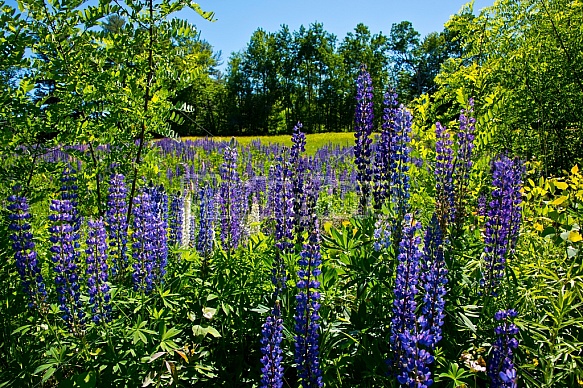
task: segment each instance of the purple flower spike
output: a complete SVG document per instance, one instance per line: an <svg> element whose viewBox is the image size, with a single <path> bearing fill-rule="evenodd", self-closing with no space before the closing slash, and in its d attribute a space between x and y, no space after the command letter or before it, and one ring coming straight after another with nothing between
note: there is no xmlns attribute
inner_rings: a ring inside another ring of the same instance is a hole
<svg viewBox="0 0 583 388"><path fill-rule="evenodd" d="M518 343L516 336L519 331L518 327L510 321L518 315L514 309L500 310L495 315L495 319L502 322L495 330L497 338L493 345L491 359L488 365L488 375L490 378L492 388L517 388L517 373L513 359L514 349L518 349Z"/></svg>
<svg viewBox="0 0 583 388"><path fill-rule="evenodd" d="M88 221L88 230L87 246L86 250L87 256L86 260L87 268L86 272L89 297L89 304L91 307L93 316L92 319L94 323L107 322L111 320L111 307L109 303L111 298L109 290L108 279L107 250L105 228L103 221Z"/></svg>
<svg viewBox="0 0 583 388"><path fill-rule="evenodd" d="M52 225L49 229L51 234L50 241L54 244L51 248L52 256L52 260L55 264L53 269L56 274L55 281L57 288L59 307L63 314L62 318L74 331L78 325L83 325L84 315L80 298L80 284L78 264L76 259L79 255L76 249L78 245L76 238L78 234L75 229L75 224L77 221L75 209L70 200L53 200L50 206L51 213L49 219Z"/></svg>
<svg viewBox="0 0 583 388"><path fill-rule="evenodd" d="M200 221L199 230L196 247L198 252L202 257L207 258L211 256L214 248L214 225L216 214L215 216L214 194L211 185L207 185L200 190Z"/></svg>
<svg viewBox="0 0 583 388"><path fill-rule="evenodd" d="M135 291L149 292L153 289L154 273L154 269L156 258L156 247L155 240L157 235L156 230L156 226L153 206L150 195L146 193L142 193L134 199L135 206L132 210L134 218L133 221L132 250L132 254L134 261L132 279Z"/></svg>
<svg viewBox="0 0 583 388"><path fill-rule="evenodd" d="M425 235L425 249L421 264L421 274L420 279L424 290L420 321L422 334L419 342L431 350L433 350L442 337L442 332L441 328L444 322L445 314L444 315L447 277L447 270L445 266L444 254L443 249L444 245L443 236L438 221L437 216L434 214Z"/></svg>
<svg viewBox="0 0 583 388"><path fill-rule="evenodd" d="M487 215L485 235L485 271L482 276L481 283L486 295L497 296L499 283L504 274L508 258L513 254L517 239L521 220L521 206L522 198L521 191L524 168L523 163L517 159L511 159L503 155L492 162L493 185L494 189L491 194L491 198Z"/></svg>
<svg viewBox="0 0 583 388"><path fill-rule="evenodd" d="M10 223L9 228L12 232L10 236L12 243L18 273L21 279L23 289L28 298L28 307L33 308L39 308L46 300L47 293L45 287L44 280L41 273L30 224L28 220L31 218L27 199L23 196L19 195L20 189L19 185L13 188L13 194L7 199L10 203L7 208L10 213L9 215Z"/></svg>
<svg viewBox="0 0 583 388"><path fill-rule="evenodd" d="M120 174L112 174L110 178L110 183L108 197L108 207L106 213L106 220L109 242L109 255L112 261L112 277L121 276L122 278L128 265L127 247L128 231L128 226L126 220L127 206L126 202L127 194L127 190L125 184L124 176Z"/></svg>
<svg viewBox="0 0 583 388"><path fill-rule="evenodd" d="M298 289L295 319L295 358L299 378L301 386L306 388L319 387L323 385L319 360L318 330L319 326L318 322L320 318L318 313L320 306L319 302L320 296L318 289L321 283L316 279L321 273L320 267L321 263L320 244L320 239L317 220L315 212L316 194L312 187L308 187L308 201L307 206L310 210L312 216L309 225L310 235L307 242L303 246L298 263L299 267L298 274L299 279L296 285Z"/></svg>
<svg viewBox="0 0 583 388"><path fill-rule="evenodd" d="M261 351L263 355L261 359L262 367L261 369L262 375L260 388L283 388L283 374L284 370L281 364L283 359L281 345L283 337L283 321L281 317L281 313L279 303L276 303L271 315L267 317L265 322L262 327Z"/></svg>
<svg viewBox="0 0 583 388"><path fill-rule="evenodd" d="M357 81L357 86L355 120L355 141L354 150L355 162L357 169L357 178L360 189L360 211L362 214L367 210L368 204L368 199L371 189L370 185L372 173L371 164L371 147L372 141L371 136L373 128L373 92L372 81L369 74L366 69L366 65L362 64Z"/></svg>
<svg viewBox="0 0 583 388"><path fill-rule="evenodd" d="M417 306L415 297L419 291L418 286L419 281L420 261L423 255L419 248L422 239L416 235L421 226L419 222L414 221L411 214L405 214L402 236L399 246L397 274L394 291L393 314L391 329L390 344L392 352L392 357L389 361L392 371L401 385L412 387L427 387L433 383L428 365L433 362L433 356L427 351L418 347L426 337L423 332L419 333L418 324L415 313Z"/></svg>

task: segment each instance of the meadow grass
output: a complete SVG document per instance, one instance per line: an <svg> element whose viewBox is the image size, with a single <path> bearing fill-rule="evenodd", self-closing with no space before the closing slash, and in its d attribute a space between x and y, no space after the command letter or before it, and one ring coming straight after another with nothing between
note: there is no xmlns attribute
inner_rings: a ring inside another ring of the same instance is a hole
<svg viewBox="0 0 583 388"><path fill-rule="evenodd" d="M306 150L307 154L312 155L319 149L326 145L341 146L354 146L354 132L340 132L338 133L329 133L307 134L306 137ZM284 145L291 146L291 135L277 135L275 136L235 136L236 139L240 145L245 146L257 139L263 144L279 143ZM211 138L216 141L229 141L232 137L220 137L218 136ZM182 140L194 140L202 137L183 137Z"/></svg>

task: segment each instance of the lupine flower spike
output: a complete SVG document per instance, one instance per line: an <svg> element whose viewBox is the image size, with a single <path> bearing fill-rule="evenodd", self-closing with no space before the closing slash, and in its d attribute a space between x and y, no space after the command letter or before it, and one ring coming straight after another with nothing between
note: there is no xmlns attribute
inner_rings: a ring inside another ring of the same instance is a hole
<svg viewBox="0 0 583 388"><path fill-rule="evenodd" d="M110 296L108 280L107 250L105 228L104 223L100 220L88 222L88 235L86 252L87 256L86 260L87 266L86 272L89 297L89 304L92 310L92 318L93 322L98 323L111 320L111 315Z"/></svg>
<svg viewBox="0 0 583 388"><path fill-rule="evenodd" d="M75 224L76 220L76 212L70 200L53 200L50 206L51 213L48 219L53 223L49 230L51 234L50 240L53 244L51 248L54 270L56 274L55 281L57 288L59 307L62 313L63 320L68 323L73 330L77 329L79 325L83 324L84 314L80 297L79 271L76 258L78 255L76 248L77 243L76 238Z"/></svg>
<svg viewBox="0 0 583 388"><path fill-rule="evenodd" d="M318 333L319 327L318 321L320 318L318 313L320 306L319 302L320 296L318 289L321 283L316 279L321 273L320 267L321 263L320 242L318 224L315 212L315 193L312 187L308 187L308 207L312 215L312 219L309 226L310 234L308 240L304 245L298 261L299 268L298 273L299 279L297 283L298 293L296 297L295 332L295 358L301 386L305 388L321 387L323 385L319 357Z"/></svg>
<svg viewBox="0 0 583 388"><path fill-rule="evenodd" d="M514 309L508 310L500 310L495 315L495 320L501 323L496 327L495 332L497 338L493 345L491 359L488 365L488 375L491 381L490 387L495 388L517 388L517 373L513 359L514 350L518 348L518 343L516 336L519 331L518 327L510 321L518 315Z"/></svg>
<svg viewBox="0 0 583 388"><path fill-rule="evenodd" d="M360 189L360 198L359 202L361 215L365 212L368 206L369 195L371 190L370 184L372 175L371 162L371 135L373 128L373 92L372 81L370 76L366 69L366 65L362 64L357 81L357 86L355 120L355 141L354 150L355 162L357 170L357 178Z"/></svg>
<svg viewBox="0 0 583 388"><path fill-rule="evenodd" d="M108 197L108 207L106 213L106 220L109 242L109 254L112 264L112 277L123 276L128 264L127 248L128 228L126 217L127 209L126 199L127 195L127 190L125 184L124 176L120 174L112 174L110 178L110 183Z"/></svg>
<svg viewBox="0 0 583 388"><path fill-rule="evenodd" d="M20 186L14 186L12 195L8 197L9 204L7 208L10 213L9 215L10 223L9 228L12 232L10 236L12 243L18 273L21 279L23 289L28 298L28 306L31 308L39 308L42 303L46 300L47 295L43 278L41 273L29 220L31 217L27 199L20 195Z"/></svg>
<svg viewBox="0 0 583 388"><path fill-rule="evenodd" d="M519 159L511 159L503 155L492 162L493 184L494 188L492 192L487 215L485 235L485 270L481 279L481 283L486 295L497 296L499 283L504 274L507 260L513 252L517 239L521 216L521 196L522 178L524 166Z"/></svg>

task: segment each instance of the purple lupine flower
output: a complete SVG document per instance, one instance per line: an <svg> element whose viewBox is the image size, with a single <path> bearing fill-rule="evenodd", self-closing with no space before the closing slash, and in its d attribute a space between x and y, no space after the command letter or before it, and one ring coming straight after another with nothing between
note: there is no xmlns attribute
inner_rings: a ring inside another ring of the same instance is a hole
<svg viewBox="0 0 583 388"><path fill-rule="evenodd" d="M517 373L513 359L514 349L518 349L518 340L515 338L519 331L518 327L509 320L518 316L514 309L508 310L500 310L495 315L496 321L501 321L500 325L496 327L495 332L497 338L493 345L491 359L488 365L488 375L490 378L492 388L517 388Z"/></svg>
<svg viewBox="0 0 583 388"><path fill-rule="evenodd" d="M450 138L450 135L446 128L438 122L436 124L436 162L434 174L436 181L436 211L442 230L446 230L448 223L455 221L455 192L453 176L454 171L453 156L453 142Z"/></svg>
<svg viewBox="0 0 583 388"><path fill-rule="evenodd" d="M360 212L364 213L368 206L368 199L370 191L370 184L372 172L371 167L371 135L373 128L373 92L372 81L369 74L366 69L366 65L362 64L357 80L357 88L356 99L357 103L355 113L355 143L354 150L355 162L357 169L357 178L360 189Z"/></svg>
<svg viewBox="0 0 583 388"><path fill-rule="evenodd" d="M375 160L373 182L373 189L374 205L375 209L380 210L388 197L390 196L390 179L391 177L390 168L392 164L392 149L391 145L394 140L394 131L397 127L395 122L398 112L397 95L394 91L390 91L384 94L384 101L382 131L380 137L377 143L377 150L375 154Z"/></svg>
<svg viewBox="0 0 583 388"><path fill-rule="evenodd" d="M295 216L294 211L293 178L293 174L289 164L284 164L284 159L279 156L273 169L273 188L274 192L273 197L274 204L275 236L276 256L272 273L272 281L276 289L276 298L280 291L284 288L287 279L285 265L283 258L284 255L291 252L294 247L293 239L294 235L294 220Z"/></svg>
<svg viewBox="0 0 583 388"><path fill-rule="evenodd" d="M471 169L473 165L472 156L474 147L475 131L475 124L476 120L473 116L474 99L470 98L468 103L469 107L466 111L462 109L459 119L460 127L457 136L457 151L455 161L455 169L456 195L455 214L454 218L459 222L463 219L465 210L465 203L467 195L467 190Z"/></svg>
<svg viewBox="0 0 583 388"><path fill-rule="evenodd" d="M111 307L109 303L111 298L109 290L108 279L107 251L105 227L102 220L93 221L89 220L88 223L89 232L88 230L87 246L86 250L87 256L86 260L87 266L86 272L89 297L89 301L92 311L92 320L96 323L111 321Z"/></svg>
<svg viewBox="0 0 583 388"><path fill-rule="evenodd" d="M243 210L244 205L243 190L240 178L237 169L237 149L233 140L230 145L224 148L224 162L221 168L221 182L219 188L221 223L221 241L224 247L229 250L237 248L241 240L243 233L242 223L244 215Z"/></svg>
<svg viewBox="0 0 583 388"><path fill-rule="evenodd" d="M200 222L196 248L199 253L203 258L207 258L211 256L214 248L214 224L216 216L215 214L214 195L213 191L210 185L207 185L200 190Z"/></svg>
<svg viewBox="0 0 583 388"><path fill-rule="evenodd" d="M513 253L518 235L521 218L521 193L523 169L524 169L522 161L502 155L492 162L493 179L492 184L494 188L492 192L487 215L485 235L485 271L482 275L481 283L486 295L497 296L500 280L503 276L508 258Z"/></svg>
<svg viewBox="0 0 583 388"><path fill-rule="evenodd" d="M390 345L393 357L389 361L392 370L400 384L412 387L425 387L432 384L431 374L428 365L434 361L430 353L418 346L424 334L418 332L418 327L415 312L417 305L415 297L418 292L420 261L423 255L419 248L422 239L415 234L421 227L420 222L414 221L411 214L405 214L402 238L399 244L398 263L394 292L393 315L391 328Z"/></svg>
<svg viewBox="0 0 583 388"><path fill-rule="evenodd" d="M128 232L127 217L126 219L127 207L126 201L127 191L125 184L124 176L120 174L112 174L110 178L106 216L106 221L110 248L109 253L112 263L112 274L114 277L118 276L122 277L128 265L127 246Z"/></svg>
<svg viewBox="0 0 583 388"><path fill-rule="evenodd" d="M394 205L394 212L397 216L397 220L402 220L405 214L409 209L408 201L409 197L410 180L408 172L409 170L410 154L411 150L410 145L411 140L410 135L411 131L412 119L411 113L401 104L397 110L391 134L393 135L390 144L391 151L390 162L390 191L391 201Z"/></svg>
<svg viewBox="0 0 583 388"><path fill-rule="evenodd" d="M79 255L76 251L77 244L75 227L76 219L75 209L70 200L52 200L50 207L52 213L48 216L51 223L49 230L51 234L50 240L53 244L51 248L52 256L52 260L54 263L55 281L57 288L59 307L63 314L62 318L71 328L76 329L78 325L83 324L84 313L82 309L82 304L80 298L80 284L78 264L76 259Z"/></svg>
<svg viewBox="0 0 583 388"><path fill-rule="evenodd" d="M155 244L156 234L156 226L153 206L150 195L145 192L135 197L134 202L133 215L132 254L134 261L132 279L135 291L150 292L153 288L156 248Z"/></svg>
<svg viewBox="0 0 583 388"><path fill-rule="evenodd" d="M163 185L156 186L151 183L145 190L149 195L151 199L153 219L155 236L153 241L154 249L154 254L153 277L155 282L162 283L166 272L165 268L167 264L168 254L168 236L167 232L168 226L168 198Z"/></svg>
<svg viewBox="0 0 583 388"><path fill-rule="evenodd" d="M304 212L302 210L306 203L306 195L304 177L307 166L307 162L303 156L305 149L306 140L305 139L305 134L301 131L302 125L299 121L293 129L292 139L292 144L289 164L292 172L294 207L294 224L295 234L299 239L304 229L303 230L305 222L301 219Z"/></svg>
<svg viewBox="0 0 583 388"><path fill-rule="evenodd" d="M283 337L283 321L281 317L280 305L277 301L272 313L267 317L265 322L262 327L262 331L261 348L262 356L261 360L262 366L261 370L262 374L260 388L283 388L283 374L284 370L281 364L283 359L281 345Z"/></svg>
<svg viewBox="0 0 583 388"><path fill-rule="evenodd" d="M31 218L27 199L19 194L21 190L19 186L14 186L12 195L7 198L10 203L7 207L9 214L10 223L9 228L12 232L10 236L12 243L17 270L21 279L23 290L28 298L28 308L38 308L45 302L47 294L43 278L41 272L38 260L30 224L28 220Z"/></svg>
<svg viewBox="0 0 583 388"><path fill-rule="evenodd" d="M192 249L197 247L197 230L196 225L197 221L195 215L192 211L192 208L190 211L190 215L188 223L189 223L188 232L189 230L189 245ZM194 196L194 192L191 197L192 199ZM202 198L199 199L202 201Z"/></svg>
<svg viewBox="0 0 583 388"><path fill-rule="evenodd" d="M319 357L318 332L319 326L318 322L320 318L318 313L320 306L319 302L320 296L318 289L321 283L316 279L321 273L320 267L321 263L319 227L315 212L316 194L312 187L307 187L307 205L310 210L311 218L309 225L310 234L300 254L298 275L299 279L297 283L298 293L296 297L295 332L295 359L297 366L298 375L302 388L323 386Z"/></svg>
<svg viewBox="0 0 583 388"><path fill-rule="evenodd" d="M445 296L447 292L445 286L447 282L447 270L445 266L444 252L443 250L444 244L443 237L437 216L434 214L425 235L425 248L421 263L421 270L420 281L424 291L421 312L420 323L422 334L419 342L431 350L433 350L442 337L442 332L441 328L445 316L444 312L445 304Z"/></svg>
<svg viewBox="0 0 583 388"><path fill-rule="evenodd" d="M181 244L182 238L182 227L184 215L183 216L184 202L184 198L180 192L171 196L170 202L169 225L169 245L177 245Z"/></svg>

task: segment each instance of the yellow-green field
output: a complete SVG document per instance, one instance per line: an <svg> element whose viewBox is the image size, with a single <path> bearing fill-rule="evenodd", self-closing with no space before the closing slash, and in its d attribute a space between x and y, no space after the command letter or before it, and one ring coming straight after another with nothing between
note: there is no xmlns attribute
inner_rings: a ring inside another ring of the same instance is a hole
<svg viewBox="0 0 583 388"><path fill-rule="evenodd" d="M339 133L328 133L310 134L306 135L306 152L309 154L313 154L319 149L328 144L343 146L352 146L354 143L354 132L341 132ZM277 136L242 136L236 137L237 141L242 145L248 145L252 140L259 139L264 144L278 143L281 144L291 146L291 135L279 135ZM213 137L213 140L220 141L229 141L232 137ZM200 137L183 137L184 140L193 140Z"/></svg>

